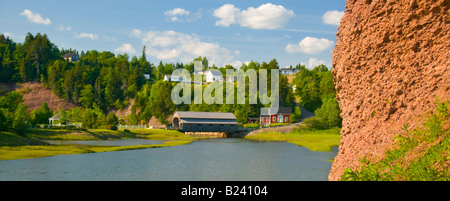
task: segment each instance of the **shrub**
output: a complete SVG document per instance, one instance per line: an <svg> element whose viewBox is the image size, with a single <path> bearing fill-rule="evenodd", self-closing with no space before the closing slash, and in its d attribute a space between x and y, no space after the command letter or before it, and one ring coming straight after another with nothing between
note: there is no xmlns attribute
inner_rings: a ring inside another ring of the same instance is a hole
<svg viewBox="0 0 450 201"><path fill-rule="evenodd" d="M450 129L443 126L450 121L450 116L448 111L449 103L448 101L439 105L433 115L428 119L423 128L410 130L406 124L404 128L405 132L394 139L397 143L396 147L386 152L386 157L377 162L373 162L364 157L360 161L363 165L355 170L347 168L342 176L342 180L355 181L390 181L394 180L413 181L446 181L450 180L450 172L447 166L450 152ZM421 147L424 151L416 152L413 159L406 160L404 155L418 149L416 147ZM422 148L430 147L426 149Z"/></svg>
<svg viewBox="0 0 450 201"><path fill-rule="evenodd" d="M106 129L111 130L117 130L118 128L117 129L117 124L119 124L119 120L117 116L113 113L112 112L108 114L106 118Z"/></svg>
<svg viewBox="0 0 450 201"><path fill-rule="evenodd" d="M311 117L306 119L302 122L306 125L311 128L318 129L323 129L327 128L327 126L326 124L321 118L317 117Z"/></svg>
<svg viewBox="0 0 450 201"><path fill-rule="evenodd" d="M298 122L301 118L301 109L299 107L295 107L294 112L290 117L290 122L293 123Z"/></svg>
<svg viewBox="0 0 450 201"><path fill-rule="evenodd" d="M324 101L321 107L315 111L316 116L320 118L323 124L324 128L339 127L342 125L342 119L340 116L341 111L338 104L334 94L330 94L328 97L324 98Z"/></svg>
<svg viewBox="0 0 450 201"><path fill-rule="evenodd" d="M105 128L109 130L118 130L118 127L115 125L106 125Z"/></svg>

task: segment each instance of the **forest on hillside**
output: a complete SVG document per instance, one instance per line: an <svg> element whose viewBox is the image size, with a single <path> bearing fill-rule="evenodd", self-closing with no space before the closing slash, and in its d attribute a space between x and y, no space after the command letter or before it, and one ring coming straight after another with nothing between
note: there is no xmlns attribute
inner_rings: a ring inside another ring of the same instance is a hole
<svg viewBox="0 0 450 201"><path fill-rule="evenodd" d="M95 128L107 124L108 115L113 124L116 119L107 113L112 109L123 109L132 102L131 113L122 120L129 124L136 124L142 121L147 122L153 115L162 122L175 111L198 111L233 112L239 123L246 123L248 117L259 116L260 108L265 106L258 101L258 104L228 104L185 104L175 105L171 99L171 92L176 83L163 81L164 75L170 75L175 69L186 69L192 74L194 70L194 61L202 61L204 69L217 69L224 73L228 69L253 69L257 71L261 69L280 69L276 59L261 63L252 61L239 67L234 67L229 65L222 67L210 66L206 57L199 56L189 63L165 63L161 61L156 65L147 60L144 46L140 57L134 56L130 59L127 54L115 54L109 51L100 52L96 50L92 50L79 52L72 49L60 49L50 41L46 35L28 33L23 43L18 43L0 34L0 83L21 83L33 81L41 82L45 86L51 88L54 94L79 106L69 111L49 111L48 106L44 104L39 111L33 111L31 115L26 114L26 107L21 96L18 92L6 92L0 88L0 117L6 120L1 130L6 130L14 128L16 124L36 124L44 121L35 118L45 119L58 112L65 118L69 118L81 121L84 127ZM280 75L279 91L280 97L280 105L296 109L295 99L299 100L299 104L311 111L316 111L316 118L310 120L311 124L317 127L326 127L339 126L341 121L339 115L340 111L337 103L332 74L326 66L322 65L310 70L303 65L299 64L295 68L300 69L291 84L286 76ZM69 62L62 57L67 53L75 53L80 58L75 62ZM17 115L21 116L24 122L15 122ZM147 80L144 74L150 75ZM245 98L248 100L248 89ZM12 106L15 101L16 105Z"/></svg>

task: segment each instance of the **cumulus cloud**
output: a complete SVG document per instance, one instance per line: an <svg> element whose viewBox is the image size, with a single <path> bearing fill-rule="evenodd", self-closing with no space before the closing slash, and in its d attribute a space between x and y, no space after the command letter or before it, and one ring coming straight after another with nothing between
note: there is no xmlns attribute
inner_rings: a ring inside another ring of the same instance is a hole
<svg viewBox="0 0 450 201"><path fill-rule="evenodd" d="M237 23L237 20L240 14L240 9L231 4L226 4L221 7L215 10L214 9L213 15L221 20L216 21L215 25L218 26L222 26L227 27L231 25Z"/></svg>
<svg viewBox="0 0 450 201"><path fill-rule="evenodd" d="M297 44L288 44L284 50L288 53L297 53L314 54L318 54L324 51L332 49L335 43L334 42L324 38L319 39L319 38L310 37L306 37Z"/></svg>
<svg viewBox="0 0 450 201"><path fill-rule="evenodd" d="M166 11L165 13L164 11L164 15L169 18L172 22L179 21L178 15L179 16L186 15L186 16L190 15L190 12L184 9L180 8L174 8L176 9Z"/></svg>
<svg viewBox="0 0 450 201"><path fill-rule="evenodd" d="M136 50L134 48L131 44L126 43L121 46L115 49L114 51L118 53L123 53L132 54L132 55L136 54Z"/></svg>
<svg viewBox="0 0 450 201"><path fill-rule="evenodd" d="M318 58L310 58L307 65L308 68L311 69L315 68L315 67L320 65L322 64L326 65L326 61L317 59Z"/></svg>
<svg viewBox="0 0 450 201"><path fill-rule="evenodd" d="M190 13L190 12L184 9L180 8L175 8L175 9L167 11L164 13L166 16L170 16L183 15L189 15Z"/></svg>
<svg viewBox="0 0 450 201"><path fill-rule="evenodd" d="M328 11L322 16L323 22L323 23L331 25L338 26L340 25L340 22L343 16L344 16L344 12L343 11L331 10L333 11Z"/></svg>
<svg viewBox="0 0 450 201"><path fill-rule="evenodd" d="M45 18L41 17L41 15L37 13L33 13L33 12L27 9L25 9L20 15L26 16L29 22L30 21L32 23L36 23L41 24L48 25L52 22L51 21L49 18Z"/></svg>
<svg viewBox="0 0 450 201"><path fill-rule="evenodd" d="M259 6L258 8L250 7L246 10L242 10L238 8L231 4L226 4L219 8L214 10L213 14L216 18L220 18L216 22L216 26L222 26L227 27L233 24L238 24L243 27L247 27L253 29L276 29L284 27L291 19L295 17L294 11L287 9L280 5L276 5L269 3Z"/></svg>
<svg viewBox="0 0 450 201"><path fill-rule="evenodd" d="M74 36L75 38L80 39L84 38L88 38L92 40L97 40L99 38L97 34L87 33L75 33Z"/></svg>
<svg viewBox="0 0 450 201"><path fill-rule="evenodd" d="M186 63L191 62L199 56L206 56L208 59L210 64L214 64L218 66L222 66L236 62L235 58L238 52L227 49L215 43L201 41L197 35L193 34L186 34L173 31L152 31L144 32L137 29L133 31L132 35L142 40L142 44L146 46L146 53L161 60L176 61L180 61Z"/></svg>
<svg viewBox="0 0 450 201"><path fill-rule="evenodd" d="M176 9L169 10L163 13L167 17L167 19L173 22L180 22L184 21L189 22L195 21L197 19L201 18L201 12L196 12L191 15L190 11L180 8L174 8ZM183 18L180 17L184 16L183 17Z"/></svg>

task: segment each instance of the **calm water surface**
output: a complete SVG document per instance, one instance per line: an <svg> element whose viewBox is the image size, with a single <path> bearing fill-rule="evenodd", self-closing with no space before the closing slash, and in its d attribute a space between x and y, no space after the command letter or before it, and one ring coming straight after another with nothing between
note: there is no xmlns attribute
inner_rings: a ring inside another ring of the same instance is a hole
<svg viewBox="0 0 450 201"><path fill-rule="evenodd" d="M106 181L227 181L326 181L331 167L331 161L336 155L338 150L336 146L331 152L313 152L306 148L283 142L261 142L242 139L209 139L195 141L191 144L173 147L87 154L71 155L63 155L41 158L0 161L0 180L65 181L63 180ZM128 145L153 143L153 145L162 141L118 140L96 142L105 145ZM94 143L85 141L77 143Z"/></svg>

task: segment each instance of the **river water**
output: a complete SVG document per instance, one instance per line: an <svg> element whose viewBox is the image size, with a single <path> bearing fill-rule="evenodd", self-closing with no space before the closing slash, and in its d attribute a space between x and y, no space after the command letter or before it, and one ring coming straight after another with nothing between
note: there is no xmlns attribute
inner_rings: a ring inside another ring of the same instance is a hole
<svg viewBox="0 0 450 201"><path fill-rule="evenodd" d="M225 138L218 139L197 140L190 144L172 147L98 153L70 155L61 155L50 157L15 160L0 161L0 180L15 181L109 181L326 181L331 167L331 161L337 154L338 148L334 147L332 152L313 152L306 148L283 142L263 142L244 139ZM96 142L105 145L126 145L159 143L163 141L129 140L119 140L117 141L106 141ZM91 140L77 143L93 143Z"/></svg>

